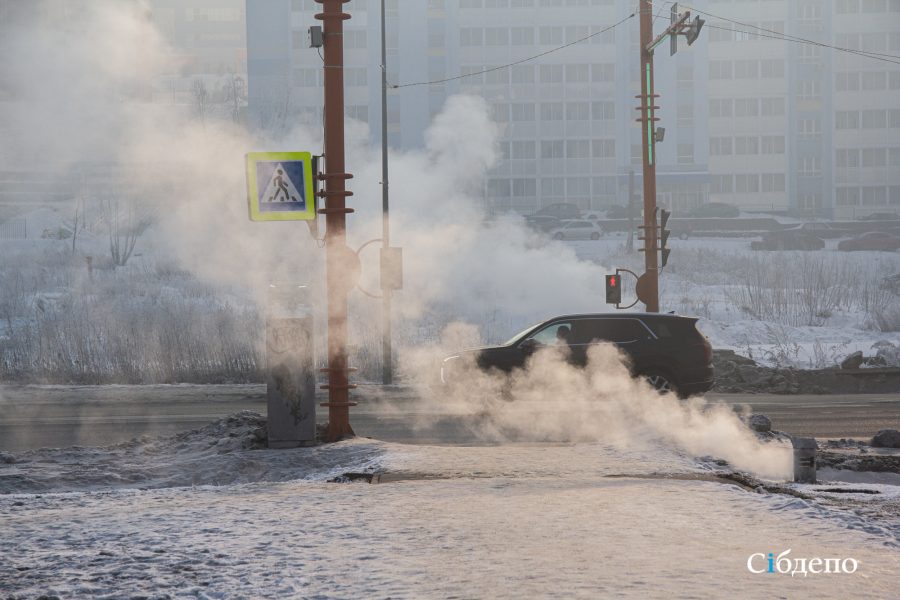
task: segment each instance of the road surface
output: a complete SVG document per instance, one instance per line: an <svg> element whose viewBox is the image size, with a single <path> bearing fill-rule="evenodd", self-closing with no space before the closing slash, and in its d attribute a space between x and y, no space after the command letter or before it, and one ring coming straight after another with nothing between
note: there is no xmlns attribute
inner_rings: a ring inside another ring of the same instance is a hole
<svg viewBox="0 0 900 600"><path fill-rule="evenodd" d="M201 426L222 416L246 409L265 413L265 385L242 385L56 386L0 386L0 450L15 451L42 447L95 446L116 443L143 435L164 435ZM883 428L900 428L900 394L781 395L709 394L708 399L735 405L746 404L771 418L775 429L798 435L822 438L867 438ZM479 442L470 432L465 418L421 409L416 389L411 387L364 385L357 391L360 405L351 409L351 422L358 435L402 443L474 444ZM413 428L412 422L423 417L434 425L424 428ZM319 421L326 419L327 409L319 408Z"/></svg>

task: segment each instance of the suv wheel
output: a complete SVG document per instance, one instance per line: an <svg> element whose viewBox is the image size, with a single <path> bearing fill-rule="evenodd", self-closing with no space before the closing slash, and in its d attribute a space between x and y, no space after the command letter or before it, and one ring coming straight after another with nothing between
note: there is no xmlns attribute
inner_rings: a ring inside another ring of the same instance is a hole
<svg viewBox="0 0 900 600"><path fill-rule="evenodd" d="M658 393L673 393L678 394L677 386L673 378L666 372L659 370L647 371L642 376Z"/></svg>

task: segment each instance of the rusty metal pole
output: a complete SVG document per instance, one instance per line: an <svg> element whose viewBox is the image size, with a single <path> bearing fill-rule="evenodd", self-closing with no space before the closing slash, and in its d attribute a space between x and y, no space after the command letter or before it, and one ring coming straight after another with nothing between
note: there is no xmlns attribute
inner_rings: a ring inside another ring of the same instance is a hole
<svg viewBox="0 0 900 600"><path fill-rule="evenodd" d="M326 279L328 312L327 316L328 340L328 384L321 387L328 389L328 402L322 404L329 408L329 420L326 435L326 441L335 441L355 434L349 424L349 390L355 387L349 383L347 338L348 293L354 284L350 282L351 258L355 253L346 246L346 215L354 210L346 207L346 198L353 193L345 189L345 182L353 176L345 171L344 130L343 23L350 15L342 11L342 4L350 0L315 0L323 6L323 12L315 15L316 19L323 21L324 44L324 116L325 172L320 176L325 182L325 190L319 193L325 200L325 208L319 210L325 217Z"/></svg>
<svg viewBox="0 0 900 600"><path fill-rule="evenodd" d="M655 129L653 71L653 52L648 49L653 40L652 5L651 0L640 0L641 102L641 110L643 161L644 222L642 228L644 236L645 270L641 296L646 306L646 312L659 312L657 238Z"/></svg>

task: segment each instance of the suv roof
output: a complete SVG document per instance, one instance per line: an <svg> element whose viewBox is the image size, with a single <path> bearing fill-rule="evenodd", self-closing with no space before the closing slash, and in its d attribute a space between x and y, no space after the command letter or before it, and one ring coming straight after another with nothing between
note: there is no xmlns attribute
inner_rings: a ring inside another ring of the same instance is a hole
<svg viewBox="0 0 900 600"><path fill-rule="evenodd" d="M641 312L633 313L586 313L561 315L545 319L544 322L554 320L563 319L586 318L621 318L625 317L630 318L653 319L687 319L696 320L699 318L689 316L667 313L651 313Z"/></svg>

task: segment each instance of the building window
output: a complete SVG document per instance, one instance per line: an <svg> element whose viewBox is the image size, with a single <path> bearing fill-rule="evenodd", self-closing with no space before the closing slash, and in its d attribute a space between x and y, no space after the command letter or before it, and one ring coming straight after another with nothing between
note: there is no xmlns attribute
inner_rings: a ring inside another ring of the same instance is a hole
<svg viewBox="0 0 900 600"><path fill-rule="evenodd" d="M860 188L852 187L839 188L841 187L835 189L835 198L837 206L858 206L860 203Z"/></svg>
<svg viewBox="0 0 900 600"><path fill-rule="evenodd" d="M759 193L759 174L737 174L735 177L735 193Z"/></svg>
<svg viewBox="0 0 900 600"><path fill-rule="evenodd" d="M543 140L540 142L541 146L541 159L558 158L564 158L564 140Z"/></svg>
<svg viewBox="0 0 900 600"><path fill-rule="evenodd" d="M762 136L761 138L762 154L785 154L785 136Z"/></svg>
<svg viewBox="0 0 900 600"><path fill-rule="evenodd" d="M560 84L563 83L563 65L540 65L539 74L540 72L540 83Z"/></svg>
<svg viewBox="0 0 900 600"><path fill-rule="evenodd" d="M596 82L613 82L615 78L615 65L611 63L600 63L590 65L591 73L591 81Z"/></svg>
<svg viewBox="0 0 900 600"><path fill-rule="evenodd" d="M785 71L785 62L780 59L767 59L760 62L760 76L763 78L783 78Z"/></svg>
<svg viewBox="0 0 900 600"><path fill-rule="evenodd" d="M615 106L614 102L608 101L596 101L591 103L592 118L595 120L611 120L615 118Z"/></svg>
<svg viewBox="0 0 900 600"><path fill-rule="evenodd" d="M542 45L561 45L563 42L563 28L558 26L543 26L539 28L539 43Z"/></svg>
<svg viewBox="0 0 900 600"><path fill-rule="evenodd" d="M759 153L759 140L757 137L747 136L735 136L735 155L754 155Z"/></svg>
<svg viewBox="0 0 900 600"><path fill-rule="evenodd" d="M759 62L756 60L736 60L734 64L734 75L736 79L755 79L759 78Z"/></svg>
<svg viewBox="0 0 900 600"><path fill-rule="evenodd" d="M709 117L731 117L733 113L733 101L730 99L714 99L709 101Z"/></svg>
<svg viewBox="0 0 900 600"><path fill-rule="evenodd" d="M536 159L536 145L534 141L511 141L511 159Z"/></svg>
<svg viewBox="0 0 900 600"><path fill-rule="evenodd" d="M516 65L511 68L511 80L513 84L531 84L535 82L535 73L533 65Z"/></svg>
<svg viewBox="0 0 900 600"><path fill-rule="evenodd" d="M802 176L816 176L821 174L821 161L819 157L815 156L805 156L798 159L798 173Z"/></svg>
<svg viewBox="0 0 900 600"><path fill-rule="evenodd" d="M883 167L887 166L887 150L884 148L865 148L861 150L861 163L863 167Z"/></svg>
<svg viewBox="0 0 900 600"><path fill-rule="evenodd" d="M760 101L760 112L762 116L783 116L785 113L785 102L784 98L762 98Z"/></svg>
<svg viewBox="0 0 900 600"><path fill-rule="evenodd" d="M517 178L512 180L512 197L532 197L536 196L536 180L533 178Z"/></svg>
<svg viewBox="0 0 900 600"><path fill-rule="evenodd" d="M734 117L755 117L759 115L759 104L758 99L752 98L748 99L734 99Z"/></svg>
<svg viewBox="0 0 900 600"><path fill-rule="evenodd" d="M509 45L509 32L508 28L502 27L490 27L485 29L484 38L485 46L504 46Z"/></svg>
<svg viewBox="0 0 900 600"><path fill-rule="evenodd" d="M531 103L513 103L511 106L511 121L535 121L535 105Z"/></svg>
<svg viewBox="0 0 900 600"><path fill-rule="evenodd" d="M724 156L733 154L732 141L732 137L713 137L709 139L709 152L711 156Z"/></svg>
<svg viewBox="0 0 900 600"><path fill-rule="evenodd" d="M837 149L835 155L835 163L837 168L856 168L860 166L860 153L858 149Z"/></svg>
<svg viewBox="0 0 900 600"><path fill-rule="evenodd" d="M511 37L511 44L518 46L530 46L534 45L534 29L531 27L514 27L510 29Z"/></svg>
<svg viewBox="0 0 900 600"><path fill-rule="evenodd" d="M733 176L729 175L712 175L710 182L710 193L721 194L729 194L733 192Z"/></svg>
<svg viewBox="0 0 900 600"><path fill-rule="evenodd" d="M573 65L565 65L565 75L566 83L588 83L590 75L589 65L585 64L577 64Z"/></svg>
<svg viewBox="0 0 900 600"><path fill-rule="evenodd" d="M860 76L859 72L841 72L835 74L835 87L837 91L856 91L860 89Z"/></svg>
<svg viewBox="0 0 900 600"><path fill-rule="evenodd" d="M883 90L887 89L887 73L883 71L878 71L874 72L863 72L861 75L861 86L862 90L871 91Z"/></svg>
<svg viewBox="0 0 900 600"><path fill-rule="evenodd" d="M725 60L711 60L709 63L709 80L728 79L732 79L732 65L731 61Z"/></svg>
<svg viewBox="0 0 900 600"><path fill-rule="evenodd" d="M597 139L592 141L592 153L594 158L604 159L611 158L615 158L615 139Z"/></svg>
<svg viewBox="0 0 900 600"><path fill-rule="evenodd" d="M553 102L549 103L540 103L540 117L542 121L556 121L563 120L564 116L564 106L562 102Z"/></svg>
<svg viewBox="0 0 900 600"><path fill-rule="evenodd" d="M887 127L887 112L884 110L861 110L861 125L863 129L882 129Z"/></svg>
<svg viewBox="0 0 900 600"><path fill-rule="evenodd" d="M570 121L586 121L590 120L590 103L586 102L571 102L566 104L566 119Z"/></svg>
<svg viewBox="0 0 900 600"><path fill-rule="evenodd" d="M566 154L567 158L590 158L590 140L568 140L566 143Z"/></svg>
<svg viewBox="0 0 900 600"><path fill-rule="evenodd" d="M543 198L561 198L565 196L565 179L561 177L545 177L541 179L541 194Z"/></svg>
<svg viewBox="0 0 900 600"><path fill-rule="evenodd" d="M677 144L677 160L678 164L693 164L694 160L694 148L693 144Z"/></svg>
<svg viewBox="0 0 900 600"><path fill-rule="evenodd" d="M784 173L770 173L761 175L762 191L765 192L784 192L785 190L786 179Z"/></svg>

